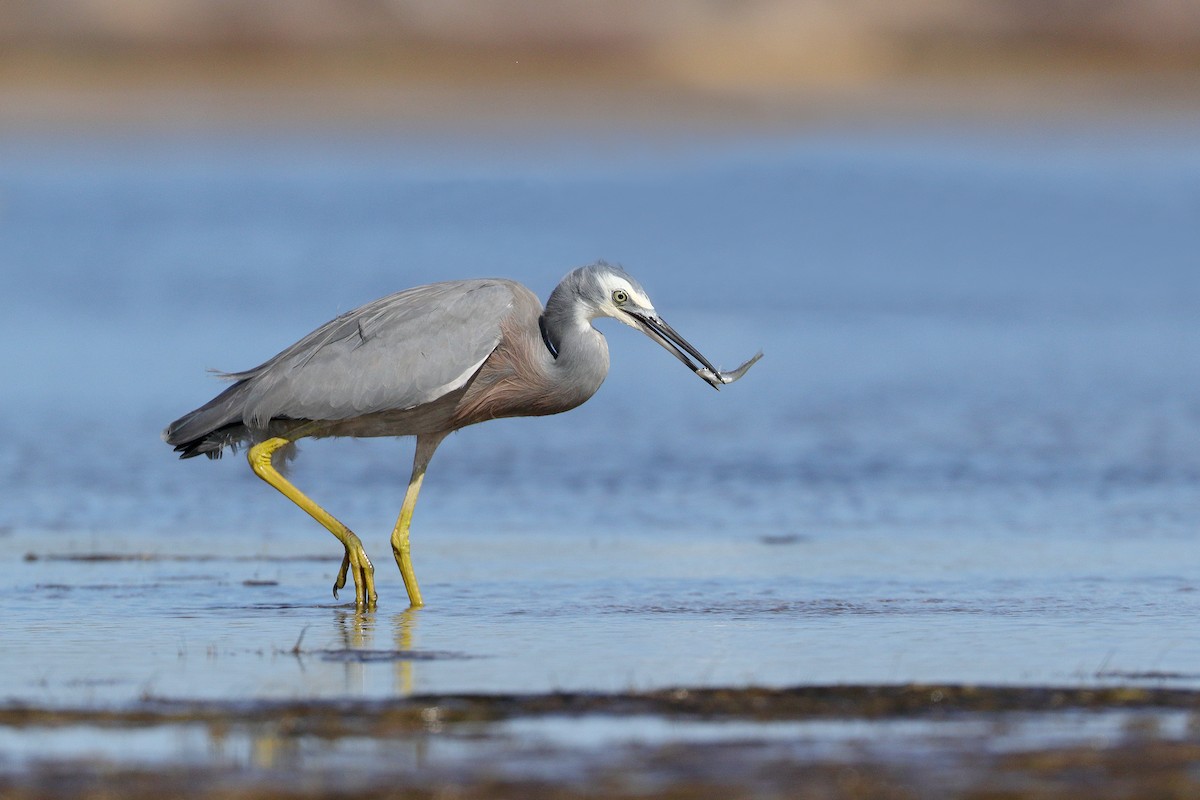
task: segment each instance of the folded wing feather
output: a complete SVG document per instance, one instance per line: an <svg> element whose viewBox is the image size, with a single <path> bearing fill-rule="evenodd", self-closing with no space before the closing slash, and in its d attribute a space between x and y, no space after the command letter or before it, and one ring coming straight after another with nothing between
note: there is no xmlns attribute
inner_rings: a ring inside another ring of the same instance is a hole
<svg viewBox="0 0 1200 800"><path fill-rule="evenodd" d="M324 325L266 363L248 371L227 376L251 382L243 419L248 426L260 427L275 416L299 419L339 420L382 411L407 409L428 403L464 385L500 343L500 323L513 307L514 285L504 280L473 280L432 284L394 294L353 310Z"/></svg>

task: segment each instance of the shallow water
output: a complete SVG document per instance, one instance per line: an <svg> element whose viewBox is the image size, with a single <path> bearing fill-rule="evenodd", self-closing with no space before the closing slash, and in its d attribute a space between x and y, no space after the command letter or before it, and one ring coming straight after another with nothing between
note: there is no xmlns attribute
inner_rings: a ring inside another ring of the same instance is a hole
<svg viewBox="0 0 1200 800"><path fill-rule="evenodd" d="M1200 149L1186 139L1114 128L1112 133L992 134L958 130L709 143L673 152L642 144L595 153L582 144L480 151L476 143L341 139L9 140L0 155L1 370L8 379L0 427L0 543L9 579L0 590L0 701L109 706L151 698L387 697L406 693L640 689L678 685L892 682L1135 683L1200 686L1200 361ZM563 417L495 422L452 436L434 459L414 527L414 560L429 607L410 613L385 541L407 480L411 443L338 441L305 445L293 479L360 533L379 570L380 611L361 616L329 594L340 556L332 537L251 475L241 457L179 463L157 437L163 425L219 390L202 369L250 367L338 312L413 283L478 275L511 275L544 296L565 270L603 256L641 277L667 319L723 367L764 348L767 357L739 384L715 393L631 330L608 327L614 370L596 398Z"/></svg>

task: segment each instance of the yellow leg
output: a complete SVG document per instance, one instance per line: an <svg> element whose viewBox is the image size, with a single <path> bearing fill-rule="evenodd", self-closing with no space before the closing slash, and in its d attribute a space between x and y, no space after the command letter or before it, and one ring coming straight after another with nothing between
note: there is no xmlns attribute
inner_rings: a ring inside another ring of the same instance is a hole
<svg viewBox="0 0 1200 800"><path fill-rule="evenodd" d="M412 607L418 608L424 605L411 561L410 529L412 517L426 470L434 452L446 434L418 435L413 470L398 519L391 536L391 543L395 559L398 566Z"/></svg>
<svg viewBox="0 0 1200 800"><path fill-rule="evenodd" d="M251 447L248 453L249 464L257 475L291 500L333 534L344 546L345 554L333 591L335 598L345 583L347 573L350 569L354 581L356 606L360 608L372 608L376 605L377 597L374 585L374 568L363 547L360 539L343 524L302 493L275 469L272 462L272 456L275 451L291 442L288 438L274 437Z"/></svg>

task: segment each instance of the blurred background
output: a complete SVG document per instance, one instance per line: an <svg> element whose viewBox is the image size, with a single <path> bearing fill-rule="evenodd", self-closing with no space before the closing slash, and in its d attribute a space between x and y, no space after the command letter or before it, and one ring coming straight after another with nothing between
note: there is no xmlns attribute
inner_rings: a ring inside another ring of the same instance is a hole
<svg viewBox="0 0 1200 800"><path fill-rule="evenodd" d="M666 319L722 367L764 348L767 357L740 383L717 394L640 336L608 326L614 369L596 399L563 417L496 422L452 436L433 463L414 527L414 557L429 601L416 646L473 654L482 622L512 638L486 640L516 666L471 660L421 672L417 689L615 688L693 682L907 680L1058 680L1172 671L1195 683L1200 450L1200 5L1189 2L774 0L719 2L380 0L0 0L0 543L12 562L12 599L54 629L65 608L96 615L112 590L132 600L94 627L103 641L68 651L37 687L8 668L9 692L74 698L72 663L85 673L131 623L151 632L185 606L223 642L230 617L257 613L264 639L287 649L321 611L339 555L326 533L255 479L240 458L179 463L158 438L163 426L221 389L204 368L239 370L259 363L337 313L417 283L496 274L519 279L544 298L567 270L603 257L640 277ZM409 442L313 442L296 464L295 481L359 531L380 565L380 594L396 611L403 593L385 547L408 473ZM317 557L312 566L226 563L181 579L181 567L134 563L105 578L39 556L108 553ZM255 661L221 688L261 686ZM96 692L122 698L145 684L138 676ZM171 690L171 667L157 671L156 690ZM52 645L11 640L6 653Z"/></svg>
<svg viewBox="0 0 1200 800"><path fill-rule="evenodd" d="M1060 112L1127 107L1178 112L1195 105L1200 47L1200 6L1171 0L1127 2L932 0L900 4L871 0L748 0L744 2L525 1L329 0L247 3L230 0L7 0L0 10L0 86L5 128L18 129L58 124L129 125L174 129L233 122L358 127L371 123L441 131L468 123L536 129L554 123L609 129L683 122L746 130L831 119L921 118L935 110L1005 115L1022 109Z"/></svg>

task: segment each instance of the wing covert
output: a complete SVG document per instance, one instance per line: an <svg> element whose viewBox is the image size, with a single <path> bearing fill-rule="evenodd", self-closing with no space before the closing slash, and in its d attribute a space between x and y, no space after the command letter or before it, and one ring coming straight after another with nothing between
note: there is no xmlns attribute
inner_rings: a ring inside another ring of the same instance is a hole
<svg viewBox="0 0 1200 800"><path fill-rule="evenodd" d="M243 421L250 427L260 427L273 417L328 420L340 420L381 411L409 409L434 400L464 385L501 341L500 323L513 307L515 291L524 288L504 280L471 280L425 285L379 299L334 319L259 367L229 377L251 383Z"/></svg>

